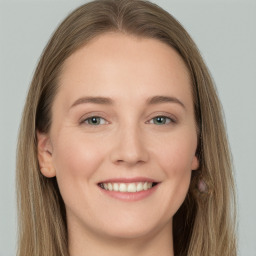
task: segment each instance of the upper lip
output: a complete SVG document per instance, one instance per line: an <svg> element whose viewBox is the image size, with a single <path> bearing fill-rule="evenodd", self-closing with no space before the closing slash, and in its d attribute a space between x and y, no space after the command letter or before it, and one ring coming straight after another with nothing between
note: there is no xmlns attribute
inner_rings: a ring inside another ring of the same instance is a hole
<svg viewBox="0 0 256 256"><path fill-rule="evenodd" d="M145 177L134 177L132 178L112 178L104 180L98 183L125 183L142 182L147 182L158 183L160 182L153 179Z"/></svg>

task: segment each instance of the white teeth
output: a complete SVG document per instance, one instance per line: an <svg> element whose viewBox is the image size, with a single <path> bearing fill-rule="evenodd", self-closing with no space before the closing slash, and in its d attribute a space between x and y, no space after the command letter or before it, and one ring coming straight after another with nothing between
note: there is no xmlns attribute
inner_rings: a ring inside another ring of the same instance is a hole
<svg viewBox="0 0 256 256"><path fill-rule="evenodd" d="M146 181L143 185L143 190L147 190L148 188L147 182Z"/></svg>
<svg viewBox="0 0 256 256"><path fill-rule="evenodd" d="M112 191L127 192L138 192L143 190L147 190L151 188L152 188L152 182L138 182L134 183L103 183L103 188L106 190Z"/></svg>
<svg viewBox="0 0 256 256"><path fill-rule="evenodd" d="M126 184L122 183L119 185L119 191L122 192L127 192L127 188Z"/></svg>
<svg viewBox="0 0 256 256"><path fill-rule="evenodd" d="M128 184L127 192L136 192L136 185L133 183L129 183L131 184Z"/></svg>
<svg viewBox="0 0 256 256"><path fill-rule="evenodd" d="M108 186L108 190L112 191L113 189L112 185L113 184L109 183L106 185Z"/></svg>
<svg viewBox="0 0 256 256"><path fill-rule="evenodd" d="M142 183L138 183L137 186L136 190L138 191L138 192L143 190L143 184Z"/></svg>
<svg viewBox="0 0 256 256"><path fill-rule="evenodd" d="M117 183L114 183L113 185L113 189L114 191L118 191L119 189L119 187Z"/></svg>

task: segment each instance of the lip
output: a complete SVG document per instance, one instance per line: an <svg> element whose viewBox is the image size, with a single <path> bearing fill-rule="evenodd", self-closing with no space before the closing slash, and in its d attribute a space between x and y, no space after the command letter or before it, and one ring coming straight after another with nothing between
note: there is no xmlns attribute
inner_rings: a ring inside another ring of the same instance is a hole
<svg viewBox="0 0 256 256"><path fill-rule="evenodd" d="M158 183L160 182L153 179L145 177L135 177L133 178L117 178L109 179L98 182L98 184L103 183L125 183L142 182L147 182Z"/></svg>
<svg viewBox="0 0 256 256"><path fill-rule="evenodd" d="M158 188L160 182L154 180L154 179L143 177L135 177L133 178L117 178L109 179L102 181L97 184L101 192L105 195L122 201L131 202L142 200L148 197L154 193ZM150 189L137 192L126 192L112 191L106 190L100 187L99 184L104 183L134 183L136 182L149 182L156 183L156 185L151 188Z"/></svg>

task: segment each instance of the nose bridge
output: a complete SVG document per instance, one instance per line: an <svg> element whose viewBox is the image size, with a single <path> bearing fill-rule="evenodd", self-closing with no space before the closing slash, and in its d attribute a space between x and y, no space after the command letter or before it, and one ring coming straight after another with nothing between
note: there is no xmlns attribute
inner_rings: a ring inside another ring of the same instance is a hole
<svg viewBox="0 0 256 256"><path fill-rule="evenodd" d="M112 160L116 163L125 163L129 165L132 165L141 162L146 162L148 159L148 154L143 134L140 127L138 123L133 121L129 121L131 122L125 122L124 124L119 126L115 139L116 141L112 154Z"/></svg>

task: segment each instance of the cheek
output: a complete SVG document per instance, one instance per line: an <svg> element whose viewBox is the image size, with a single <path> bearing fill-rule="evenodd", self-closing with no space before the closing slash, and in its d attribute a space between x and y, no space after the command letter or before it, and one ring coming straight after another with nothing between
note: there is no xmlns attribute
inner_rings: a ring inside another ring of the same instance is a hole
<svg viewBox="0 0 256 256"><path fill-rule="evenodd" d="M197 143L196 136L186 136L173 136L170 138L166 138L165 142L160 144L156 147L155 154L159 164L165 172L168 177L176 177L181 176L192 170L192 166L193 160L195 156L196 147Z"/></svg>
<svg viewBox="0 0 256 256"><path fill-rule="evenodd" d="M61 134L58 136L58 140L56 140L54 150L53 156L53 160L56 171L56 175L60 189L61 190L68 190L73 189L72 186L74 187L74 191L76 191L76 187L80 184L83 186L89 182L91 177L100 165L103 158L102 153L102 149L100 150L98 145L94 143L87 139L82 138L73 134Z"/></svg>
<svg viewBox="0 0 256 256"><path fill-rule="evenodd" d="M189 188L192 170L192 162L194 158L196 146L196 139L185 137L180 137L176 136L178 137L166 141L170 141L170 143L166 143L154 153L157 154L158 164L164 172L165 176L165 188L162 197L166 199L166 204L167 209L171 209L169 213L173 216L179 208L183 202L186 196L187 192Z"/></svg>

